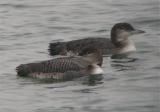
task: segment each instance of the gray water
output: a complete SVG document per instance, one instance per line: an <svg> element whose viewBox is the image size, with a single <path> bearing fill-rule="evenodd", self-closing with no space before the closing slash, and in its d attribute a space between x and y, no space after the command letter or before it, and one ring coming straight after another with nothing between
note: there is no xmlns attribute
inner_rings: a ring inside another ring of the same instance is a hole
<svg viewBox="0 0 160 112"><path fill-rule="evenodd" d="M0 0L0 112L159 112L160 110L160 31L160 15L159 10L160 5L159 0L98 0ZM64 41L89 37L104 37L109 38L111 26L119 22L129 22L135 27L147 32L144 34L131 37L136 44L137 52L130 55L130 57L126 59L111 59L109 56L104 58L103 68L105 72L101 80L94 79L92 81L87 77L66 82L56 83L46 83L24 78L20 78L16 76L15 67L23 63L27 63L35 61L50 59L52 58L48 53L48 44L53 41Z"/></svg>

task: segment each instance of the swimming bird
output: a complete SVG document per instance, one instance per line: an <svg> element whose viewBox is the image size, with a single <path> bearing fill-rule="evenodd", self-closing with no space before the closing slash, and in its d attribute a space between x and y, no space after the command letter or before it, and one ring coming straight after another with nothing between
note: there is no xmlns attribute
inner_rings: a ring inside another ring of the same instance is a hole
<svg viewBox="0 0 160 112"><path fill-rule="evenodd" d="M101 69L103 59L102 56L102 52L99 50L94 50L90 48L86 48L80 53L84 56L61 57L45 61L35 63L23 64L19 65L16 69L17 73L18 76L29 77L33 78L46 79L52 79L58 81L64 81L71 80L75 78L81 77L86 75L95 74L102 74L103 72L102 67ZM88 52L89 51L91 52ZM87 52L89 53L86 53Z"/></svg>
<svg viewBox="0 0 160 112"><path fill-rule="evenodd" d="M145 33L144 31L136 29L130 24L128 23L118 23L114 25L111 30L111 38L87 38L76 40L74 40L66 42L62 42L50 43L49 46L49 51L50 55L66 55L70 52L74 53L79 55L79 54L81 51L82 50L89 46L92 47L97 47L97 48L102 50L103 54L121 54L130 52L135 51L136 51L136 48L134 43L129 37L133 35L138 34Z"/></svg>

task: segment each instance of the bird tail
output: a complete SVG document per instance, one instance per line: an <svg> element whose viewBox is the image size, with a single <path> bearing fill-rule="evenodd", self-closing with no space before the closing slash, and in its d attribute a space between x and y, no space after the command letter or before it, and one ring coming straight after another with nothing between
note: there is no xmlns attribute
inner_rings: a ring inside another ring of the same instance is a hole
<svg viewBox="0 0 160 112"><path fill-rule="evenodd" d="M54 43L50 43L49 45L49 49L48 50L50 54L50 55L54 56L55 55L66 55L67 53L66 43L64 42L56 42Z"/></svg>
<svg viewBox="0 0 160 112"><path fill-rule="evenodd" d="M34 72L42 72L43 70L43 64L41 63L30 63L28 64L22 64L17 67L16 66L16 71L18 76L24 76L24 77L29 75L30 74Z"/></svg>
<svg viewBox="0 0 160 112"><path fill-rule="evenodd" d="M27 76L30 72L29 67L26 65L23 64L19 65L17 68L16 66L16 71L18 76Z"/></svg>

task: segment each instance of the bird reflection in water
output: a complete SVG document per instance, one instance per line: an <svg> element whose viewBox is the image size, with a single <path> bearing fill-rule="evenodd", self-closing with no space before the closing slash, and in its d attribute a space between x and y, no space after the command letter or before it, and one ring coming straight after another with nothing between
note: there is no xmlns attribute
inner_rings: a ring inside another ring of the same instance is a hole
<svg viewBox="0 0 160 112"><path fill-rule="evenodd" d="M94 86L98 84L102 84L103 82L102 83L103 75L104 74L98 74L94 75L89 75L86 77L85 78L85 79L83 83L85 85Z"/></svg>
<svg viewBox="0 0 160 112"><path fill-rule="evenodd" d="M137 69L136 68L136 66L134 66L134 63L140 59L136 58L129 57L129 54L119 54L117 55L112 55L111 57L112 61L111 66L117 70L118 71L133 70Z"/></svg>

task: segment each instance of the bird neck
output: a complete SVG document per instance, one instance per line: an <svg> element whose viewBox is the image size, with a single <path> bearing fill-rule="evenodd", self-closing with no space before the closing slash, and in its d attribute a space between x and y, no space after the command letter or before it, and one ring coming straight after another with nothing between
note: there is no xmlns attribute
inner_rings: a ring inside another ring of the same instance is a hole
<svg viewBox="0 0 160 112"><path fill-rule="evenodd" d="M87 71L88 73L93 75L98 74L103 74L104 71L102 69L99 65L95 64L92 64L88 66Z"/></svg>
<svg viewBox="0 0 160 112"><path fill-rule="evenodd" d="M100 66L102 65L103 61L102 52L96 52L94 53L88 54L85 56L83 56L83 60L84 59L88 61L92 64L96 64Z"/></svg>
<svg viewBox="0 0 160 112"><path fill-rule="evenodd" d="M121 54L131 52L136 51L136 48L134 42L130 39L129 38L127 39L126 40L119 43L119 45L116 45L115 50L115 54Z"/></svg>

